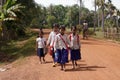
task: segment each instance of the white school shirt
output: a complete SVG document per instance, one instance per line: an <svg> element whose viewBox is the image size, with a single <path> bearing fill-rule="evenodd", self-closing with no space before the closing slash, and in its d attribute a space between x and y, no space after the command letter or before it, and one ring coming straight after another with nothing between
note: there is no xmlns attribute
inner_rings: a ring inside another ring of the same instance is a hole
<svg viewBox="0 0 120 80"><path fill-rule="evenodd" d="M78 41L79 40L79 35L76 34L76 35L71 34L69 36L71 47L72 49L79 49L82 46L80 45L80 41ZM70 37L71 36L71 37ZM71 39L70 38L71 38Z"/></svg>
<svg viewBox="0 0 120 80"><path fill-rule="evenodd" d="M64 49L62 48L67 49L66 45L64 44L66 43L69 48L70 46L70 42L66 34L62 35L60 33L58 34L57 34L55 38L54 49L56 52L56 49ZM63 41L61 38L62 37L64 39L65 43ZM61 37L59 36L61 35Z"/></svg>
<svg viewBox="0 0 120 80"><path fill-rule="evenodd" d="M52 31L49 36L48 39L47 44L50 44L50 46L54 46L55 39L55 35L56 36L58 32L56 32Z"/></svg>
<svg viewBox="0 0 120 80"><path fill-rule="evenodd" d="M37 45L38 43L38 48L44 48L45 46L46 39L44 38L39 37L36 39Z"/></svg>

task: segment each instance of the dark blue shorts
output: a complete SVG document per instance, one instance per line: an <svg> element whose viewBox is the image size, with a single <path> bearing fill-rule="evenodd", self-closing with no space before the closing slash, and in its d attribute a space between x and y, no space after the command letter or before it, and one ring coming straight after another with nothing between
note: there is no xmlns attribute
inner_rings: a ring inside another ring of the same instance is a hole
<svg viewBox="0 0 120 80"><path fill-rule="evenodd" d="M81 59L81 54L80 49L76 49L78 50L70 50L71 61L72 60L77 60Z"/></svg>
<svg viewBox="0 0 120 80"><path fill-rule="evenodd" d="M57 58L58 56L57 62L63 64L67 63L68 61L68 50L66 49L64 49L60 50L62 49L57 49L56 53L57 51Z"/></svg>
<svg viewBox="0 0 120 80"><path fill-rule="evenodd" d="M37 56L44 57L44 49L42 48L38 48L37 51Z"/></svg>

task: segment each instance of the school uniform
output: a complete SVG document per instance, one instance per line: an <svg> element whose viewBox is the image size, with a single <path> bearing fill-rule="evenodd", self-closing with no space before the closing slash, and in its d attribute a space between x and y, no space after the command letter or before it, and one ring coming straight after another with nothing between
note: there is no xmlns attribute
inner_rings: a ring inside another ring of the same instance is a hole
<svg viewBox="0 0 120 80"><path fill-rule="evenodd" d="M70 54L71 58L70 56L71 60L77 60L81 59L81 55L80 48L81 47L79 39L79 35L78 34L72 35L74 34L70 34L69 37L70 42L71 46Z"/></svg>
<svg viewBox="0 0 120 80"><path fill-rule="evenodd" d="M52 52L52 57L54 60L54 62L57 62L56 57L57 59L57 53L54 53L54 49L55 37L58 33L59 32L56 32L52 31L49 35L48 39L47 44L50 44L50 49L51 47L53 54Z"/></svg>
<svg viewBox="0 0 120 80"><path fill-rule="evenodd" d="M66 34L62 35L60 33L56 35L55 40L54 49L56 52L57 54L58 52L58 58L57 62L62 63L60 64L64 64L68 62L68 46L70 46L70 42L69 39L68 39Z"/></svg>
<svg viewBox="0 0 120 80"><path fill-rule="evenodd" d="M41 57L42 57L46 56L44 55L44 51L46 39L44 38L39 37L36 39L37 45L38 43L37 55Z"/></svg>

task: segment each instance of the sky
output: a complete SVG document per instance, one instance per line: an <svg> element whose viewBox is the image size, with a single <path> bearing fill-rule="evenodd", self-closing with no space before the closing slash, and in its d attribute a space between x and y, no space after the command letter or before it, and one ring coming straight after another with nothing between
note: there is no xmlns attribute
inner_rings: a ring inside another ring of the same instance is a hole
<svg viewBox="0 0 120 80"><path fill-rule="evenodd" d="M36 3L41 4L44 6L46 6L46 7L50 5L51 4L57 5L61 4L65 6L68 5L72 5L80 3L78 1L80 0L35 0ZM89 9L90 10L94 10L94 3L93 5L94 0L83 0L85 7ZM120 0L112 0L112 2L117 8L118 9L120 10Z"/></svg>

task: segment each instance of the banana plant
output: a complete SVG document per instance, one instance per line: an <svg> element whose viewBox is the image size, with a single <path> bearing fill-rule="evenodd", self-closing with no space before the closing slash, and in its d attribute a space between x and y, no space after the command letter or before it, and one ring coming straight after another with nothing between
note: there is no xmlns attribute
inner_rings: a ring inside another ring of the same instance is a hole
<svg viewBox="0 0 120 80"><path fill-rule="evenodd" d="M1 10L0 13L0 29L1 31L0 32L2 32L2 37L4 35L4 31L3 31L5 27L4 24L5 21L13 21L17 20L17 14L15 13L20 12L21 14L21 9L26 7L24 6L23 6L20 4L16 4L16 1L18 0L7 0L5 4L3 5Z"/></svg>

